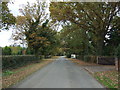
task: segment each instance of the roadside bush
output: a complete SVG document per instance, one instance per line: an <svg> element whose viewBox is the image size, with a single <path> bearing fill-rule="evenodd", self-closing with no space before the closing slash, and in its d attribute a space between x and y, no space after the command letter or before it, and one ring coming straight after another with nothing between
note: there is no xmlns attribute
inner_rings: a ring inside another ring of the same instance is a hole
<svg viewBox="0 0 120 90"><path fill-rule="evenodd" d="M84 56L82 55L76 55L76 58L80 60L84 60Z"/></svg>
<svg viewBox="0 0 120 90"><path fill-rule="evenodd" d="M2 56L2 67L3 71L5 69L11 69L19 67L24 65L38 61L38 57L37 59L34 55L13 55L15 56L11 55L10 56L8 55L6 56Z"/></svg>
<svg viewBox="0 0 120 90"><path fill-rule="evenodd" d="M71 54L67 53L66 56L67 58L71 58Z"/></svg>
<svg viewBox="0 0 120 90"><path fill-rule="evenodd" d="M85 56L84 57L84 61L92 63L97 63L97 56L87 55Z"/></svg>
<svg viewBox="0 0 120 90"><path fill-rule="evenodd" d="M6 46L6 47L3 48L2 53L4 55L11 55L12 53L12 52L11 48Z"/></svg>
<svg viewBox="0 0 120 90"><path fill-rule="evenodd" d="M45 59L50 58L53 56L49 55L45 55L44 58L47 58Z"/></svg>

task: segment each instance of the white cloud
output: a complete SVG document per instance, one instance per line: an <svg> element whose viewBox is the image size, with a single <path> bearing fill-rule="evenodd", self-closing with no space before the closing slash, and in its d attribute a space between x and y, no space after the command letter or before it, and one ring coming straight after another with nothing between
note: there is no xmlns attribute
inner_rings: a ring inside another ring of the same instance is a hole
<svg viewBox="0 0 120 90"><path fill-rule="evenodd" d="M22 6L24 3L26 6L27 2L28 2L32 3L36 1L37 0L14 0L14 3L9 3L8 6L11 11L11 14L12 12L14 16L22 15L19 13L19 10Z"/></svg>
<svg viewBox="0 0 120 90"><path fill-rule="evenodd" d="M22 8L22 5L26 5L28 1L30 3L35 3L37 1L35 0L13 0L14 3L9 3L8 6L11 11L11 14L12 12L14 16L16 16L21 15L19 11L20 8ZM49 0L47 0L45 1L49 3ZM44 0L39 0L42 1Z"/></svg>
<svg viewBox="0 0 120 90"><path fill-rule="evenodd" d="M0 32L0 46L2 47L11 45L13 43L10 39L12 34L12 29L11 29L8 31L5 30Z"/></svg>

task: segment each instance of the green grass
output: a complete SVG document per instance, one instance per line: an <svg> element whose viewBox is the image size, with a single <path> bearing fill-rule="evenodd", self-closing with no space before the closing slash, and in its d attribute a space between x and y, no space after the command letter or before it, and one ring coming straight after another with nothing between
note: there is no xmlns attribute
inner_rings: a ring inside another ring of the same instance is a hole
<svg viewBox="0 0 120 90"><path fill-rule="evenodd" d="M114 84L112 80L105 76L102 76L102 78L96 74L95 73L95 78L102 84L106 87L109 88L111 89L109 90L116 90L118 89L114 87L117 86L117 84Z"/></svg>
<svg viewBox="0 0 120 90"><path fill-rule="evenodd" d="M10 70L5 70L7 71L2 72L2 76L7 76L17 73L21 71L23 71L32 67L33 66L35 65L33 64L31 65L30 65L26 67L22 68L17 71L14 72Z"/></svg>
<svg viewBox="0 0 120 90"><path fill-rule="evenodd" d="M3 72L2 75L3 76L7 76L12 74L15 73L9 70L7 70Z"/></svg>

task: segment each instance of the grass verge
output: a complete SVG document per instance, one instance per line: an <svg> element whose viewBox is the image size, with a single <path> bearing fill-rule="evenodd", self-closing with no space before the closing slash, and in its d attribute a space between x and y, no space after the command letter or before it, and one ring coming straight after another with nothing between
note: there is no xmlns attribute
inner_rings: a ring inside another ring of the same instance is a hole
<svg viewBox="0 0 120 90"><path fill-rule="evenodd" d="M2 88L7 88L11 86L12 85L13 85L22 80L29 75L40 69L44 66L54 61L54 59L58 58L56 57L51 58L53 59L45 59L40 61L42 62L36 63L35 63L21 67L17 69L11 70L7 70L7 71L3 73L2 80Z"/></svg>
<svg viewBox="0 0 120 90"><path fill-rule="evenodd" d="M118 74L119 74L118 71L100 71L102 72L99 71L97 72L92 73L90 72L92 76L93 76L103 85L107 88L109 88L111 90L117 90L118 88L119 83L118 85L118 81L119 79L120 80L119 78L118 80ZM97 65L99 64L85 62L84 61L75 59L67 58L67 59L72 61L72 62L77 64L81 66L88 66L91 65L89 66L93 65L91 66Z"/></svg>
<svg viewBox="0 0 120 90"><path fill-rule="evenodd" d="M102 72L98 72L94 73L94 77L102 84L107 88L111 88L109 89L114 90L118 88L118 72L116 71L106 71Z"/></svg>
<svg viewBox="0 0 120 90"><path fill-rule="evenodd" d="M66 58L71 61L72 61L72 62L77 64L81 66L85 66L94 65L99 65L94 63L89 63L81 60L69 58Z"/></svg>

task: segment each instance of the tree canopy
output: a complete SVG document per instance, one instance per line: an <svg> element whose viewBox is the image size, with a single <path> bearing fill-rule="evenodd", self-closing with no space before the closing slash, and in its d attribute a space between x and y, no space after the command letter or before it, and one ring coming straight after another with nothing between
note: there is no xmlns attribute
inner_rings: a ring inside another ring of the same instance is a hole
<svg viewBox="0 0 120 90"><path fill-rule="evenodd" d="M56 48L56 46L55 48L57 42L56 35L57 32L56 31L51 29L49 25L48 13L46 13L46 10L48 6L47 3L43 2L41 2L38 0L37 1L37 2L32 4L32 5L29 3L24 7L21 9L20 8L20 12L24 15L22 16L18 16L17 19L17 30L13 36L13 38L16 40L20 40L18 39L25 41L23 42L27 42L28 47L32 48L37 56L40 54L40 55L45 54L43 55L50 54L51 54L53 49Z"/></svg>
<svg viewBox="0 0 120 90"><path fill-rule="evenodd" d="M120 2L102 2L90 3L72 2L62 3L56 2L52 2L50 6L51 16L54 21L56 21L63 22L64 24L68 23L72 23L76 24L79 29L73 29L73 31L71 30L73 33L74 30L77 34L78 30L81 30L82 34L81 36L85 41L84 37L88 39L85 44L87 46L86 49L86 51L89 46L90 43L94 48L96 55L101 55L105 54L102 52L105 50L103 50L106 44L106 35L111 32L114 28L116 26L112 25L116 22L115 19L116 17L120 17L118 15L120 12ZM76 42L76 46L77 44L79 42ZM80 37L79 40L81 40ZM112 22L115 21L114 23ZM68 27L67 29L69 29ZM74 35L76 35L75 33ZM68 31L69 33L69 30Z"/></svg>
<svg viewBox="0 0 120 90"><path fill-rule="evenodd" d="M27 43L28 48L29 48L34 51L36 55L42 54L47 55L55 53L53 52L55 51L60 54L63 53L74 53L80 55L112 55L116 54L113 52L119 52L115 49L119 48L120 42L120 23L119 25L120 17L120 2L94 2L90 3L78 2L51 2L49 8L49 4L45 2L41 2L38 0L35 3L31 4L29 3L20 9L20 11L22 14L21 16L17 16L16 21L16 29L15 34L13 34L14 41L15 40L21 40L23 44L24 43ZM59 32L55 30L60 24L63 28L60 32ZM50 10L50 17L48 11L46 10Z"/></svg>
<svg viewBox="0 0 120 90"><path fill-rule="evenodd" d="M2 23L3 27L1 28L5 29L9 29L9 26L14 25L16 21L16 19L10 11L8 7L8 2L2 2Z"/></svg>

